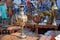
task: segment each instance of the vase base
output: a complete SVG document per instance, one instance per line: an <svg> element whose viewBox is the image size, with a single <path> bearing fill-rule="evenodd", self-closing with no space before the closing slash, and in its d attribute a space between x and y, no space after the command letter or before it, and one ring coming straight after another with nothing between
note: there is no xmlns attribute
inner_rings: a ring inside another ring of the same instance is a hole
<svg viewBox="0 0 60 40"><path fill-rule="evenodd" d="M25 37L26 39L26 35L20 35L20 38L24 39Z"/></svg>

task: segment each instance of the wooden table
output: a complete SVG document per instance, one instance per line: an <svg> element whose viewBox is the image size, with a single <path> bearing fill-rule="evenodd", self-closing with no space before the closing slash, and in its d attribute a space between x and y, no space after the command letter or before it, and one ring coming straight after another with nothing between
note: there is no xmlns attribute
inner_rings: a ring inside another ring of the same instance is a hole
<svg viewBox="0 0 60 40"><path fill-rule="evenodd" d="M43 28L48 29L46 28L52 29L53 28L55 30L59 29L58 28L57 24L56 26L54 25L41 25L35 24L36 32L37 36L38 34L38 28Z"/></svg>
<svg viewBox="0 0 60 40"><path fill-rule="evenodd" d="M30 23L26 23L26 25L24 26L28 27L35 28L35 24Z"/></svg>
<svg viewBox="0 0 60 40"><path fill-rule="evenodd" d="M27 23L25 26L27 27L36 28L36 34L38 34L38 28L42 28L49 29L47 28L51 29L54 28L52 29L57 30L58 29L58 25L54 26L56 25L41 25L35 24Z"/></svg>
<svg viewBox="0 0 60 40"><path fill-rule="evenodd" d="M6 30L9 30L11 35L12 32L13 34L16 29L17 31L21 29L21 27L17 26L9 26L9 28L8 26Z"/></svg>

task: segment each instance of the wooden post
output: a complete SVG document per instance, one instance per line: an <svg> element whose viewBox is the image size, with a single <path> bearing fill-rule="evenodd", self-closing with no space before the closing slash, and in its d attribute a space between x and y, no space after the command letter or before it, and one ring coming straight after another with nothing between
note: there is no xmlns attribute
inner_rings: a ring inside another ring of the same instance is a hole
<svg viewBox="0 0 60 40"><path fill-rule="evenodd" d="M37 37L38 35L38 29L37 24L34 25L36 29L35 33L36 31Z"/></svg>
<svg viewBox="0 0 60 40"><path fill-rule="evenodd" d="M2 34L2 30L0 30L0 34Z"/></svg>

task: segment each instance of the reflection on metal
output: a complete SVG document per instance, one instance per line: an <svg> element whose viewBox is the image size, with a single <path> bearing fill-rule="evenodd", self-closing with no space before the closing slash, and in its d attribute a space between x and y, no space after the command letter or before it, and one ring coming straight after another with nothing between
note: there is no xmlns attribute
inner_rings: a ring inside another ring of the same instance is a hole
<svg viewBox="0 0 60 40"><path fill-rule="evenodd" d="M52 25L57 25L56 20L54 17Z"/></svg>
<svg viewBox="0 0 60 40"><path fill-rule="evenodd" d="M56 4L56 0L54 0L53 11L53 17L54 17L52 25L57 25L56 21L57 15L56 15L58 11L58 8Z"/></svg>

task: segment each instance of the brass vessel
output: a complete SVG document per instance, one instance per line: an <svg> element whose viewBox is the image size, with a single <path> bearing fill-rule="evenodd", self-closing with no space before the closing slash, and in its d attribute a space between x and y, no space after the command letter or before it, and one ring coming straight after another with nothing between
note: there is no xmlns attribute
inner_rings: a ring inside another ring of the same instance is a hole
<svg viewBox="0 0 60 40"><path fill-rule="evenodd" d="M56 22L58 10L58 8L56 4L56 0L54 0L54 5L52 6L52 10L53 14L52 12L53 16L53 21L52 25L57 25Z"/></svg>
<svg viewBox="0 0 60 40"><path fill-rule="evenodd" d="M17 18L17 22L21 28L21 33L20 38L25 38L26 36L24 32L24 28L25 24L27 21L27 17L28 16L24 15L24 10L23 12L24 8L24 5L19 5L20 9L20 12Z"/></svg>

